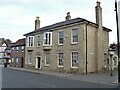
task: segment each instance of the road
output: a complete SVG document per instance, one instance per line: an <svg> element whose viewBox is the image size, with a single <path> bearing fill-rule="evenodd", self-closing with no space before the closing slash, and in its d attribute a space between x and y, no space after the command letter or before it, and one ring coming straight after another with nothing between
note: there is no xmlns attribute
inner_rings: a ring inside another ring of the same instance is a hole
<svg viewBox="0 0 120 90"><path fill-rule="evenodd" d="M31 73L33 72L20 71L14 70L7 68L3 68L2 71L2 88L115 88L119 87L116 85L112 85L106 84L96 83L84 81L74 80L66 78L55 76L45 74Z"/></svg>

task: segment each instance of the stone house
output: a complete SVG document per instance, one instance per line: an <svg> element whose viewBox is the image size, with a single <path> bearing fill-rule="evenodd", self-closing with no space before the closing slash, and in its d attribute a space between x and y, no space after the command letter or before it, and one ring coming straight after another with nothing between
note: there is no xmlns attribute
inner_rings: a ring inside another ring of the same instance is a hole
<svg viewBox="0 0 120 90"><path fill-rule="evenodd" d="M45 70L55 71L73 73L78 73L82 74L86 73L102 71L104 67L104 60L105 54L103 54L109 52L107 51L109 46L109 32L113 30L110 30L110 29L103 26L102 25L102 9L100 5L100 2L97 2L97 6L95 7L96 13L96 23L92 22L82 18L77 18L71 19L70 12L68 12L66 17L65 18L66 20L62 22L60 22L47 26L40 28L40 22L39 17L36 17L35 24L35 30L26 34L23 35L26 36L25 61L25 67L28 68L33 68Z"/></svg>
<svg viewBox="0 0 120 90"><path fill-rule="evenodd" d="M11 43L10 48L11 46L11 64L10 65L14 67L19 67L23 68L25 65L25 38L21 39L20 39L14 43Z"/></svg>

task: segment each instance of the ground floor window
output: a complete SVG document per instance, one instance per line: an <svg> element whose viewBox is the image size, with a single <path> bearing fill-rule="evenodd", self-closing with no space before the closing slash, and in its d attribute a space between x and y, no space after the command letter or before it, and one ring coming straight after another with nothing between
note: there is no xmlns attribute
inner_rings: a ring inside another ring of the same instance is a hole
<svg viewBox="0 0 120 90"><path fill-rule="evenodd" d="M16 65L18 65L18 57L16 57Z"/></svg>
<svg viewBox="0 0 120 90"><path fill-rule="evenodd" d="M58 53L58 65L59 67L63 67L64 61L64 57L63 53Z"/></svg>
<svg viewBox="0 0 120 90"><path fill-rule="evenodd" d="M32 53L29 53L28 58L28 64L32 64Z"/></svg>
<svg viewBox="0 0 120 90"><path fill-rule="evenodd" d="M79 52L75 51L71 53L71 67L74 68L78 68L78 53Z"/></svg>
<svg viewBox="0 0 120 90"><path fill-rule="evenodd" d="M12 65L14 62L14 58L12 58Z"/></svg>
<svg viewBox="0 0 120 90"><path fill-rule="evenodd" d="M45 65L48 66L49 66L50 62L50 53L46 53L45 56Z"/></svg>

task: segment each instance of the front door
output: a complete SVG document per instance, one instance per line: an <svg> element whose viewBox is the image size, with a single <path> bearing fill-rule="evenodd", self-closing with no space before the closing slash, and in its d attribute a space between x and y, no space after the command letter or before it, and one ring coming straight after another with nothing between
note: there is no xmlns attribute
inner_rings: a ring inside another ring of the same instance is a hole
<svg viewBox="0 0 120 90"><path fill-rule="evenodd" d="M23 68L23 63L24 65L23 61L23 57L21 57L21 68Z"/></svg>
<svg viewBox="0 0 120 90"><path fill-rule="evenodd" d="M41 69L41 57L39 56L40 57L36 57L36 68Z"/></svg>

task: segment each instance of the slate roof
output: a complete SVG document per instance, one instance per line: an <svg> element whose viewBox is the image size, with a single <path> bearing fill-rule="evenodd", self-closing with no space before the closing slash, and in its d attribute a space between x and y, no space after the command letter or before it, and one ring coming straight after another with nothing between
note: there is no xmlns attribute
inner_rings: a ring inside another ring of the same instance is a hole
<svg viewBox="0 0 120 90"><path fill-rule="evenodd" d="M96 26L96 27L100 26L98 24L91 22L85 19L81 18L78 17L78 18L73 19L61 22L57 23L47 26L41 28L37 30L35 30L26 34L24 34L24 36L33 35L38 32L52 31L52 29L59 28L60 27L69 25L82 22L87 22L92 24ZM103 30L108 31L106 32L113 31L105 27L103 27Z"/></svg>
<svg viewBox="0 0 120 90"><path fill-rule="evenodd" d="M13 47L16 46L14 47L19 46L25 46L25 38L21 38L23 39L20 39L14 43L10 43L12 44L9 46Z"/></svg>

